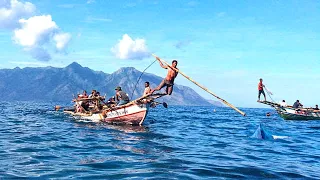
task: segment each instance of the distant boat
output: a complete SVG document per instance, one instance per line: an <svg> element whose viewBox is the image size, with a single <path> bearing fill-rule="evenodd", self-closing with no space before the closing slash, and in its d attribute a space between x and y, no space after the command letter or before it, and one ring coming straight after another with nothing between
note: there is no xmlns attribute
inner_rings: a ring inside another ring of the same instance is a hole
<svg viewBox="0 0 320 180"><path fill-rule="evenodd" d="M74 108L69 109L65 109L64 112L83 119L87 119L96 122L105 122L113 124L122 124L141 125L144 121L147 115L150 108L153 108L162 103L165 108L167 105L165 102L163 103L156 102L155 100L167 94L158 93L160 94L153 94L141 97L126 104L121 106L105 106L100 110L96 111L76 112ZM95 99L85 98L87 99L76 100L78 101L91 100L97 100Z"/></svg>
<svg viewBox="0 0 320 180"><path fill-rule="evenodd" d="M268 105L275 109L280 116L281 117L286 120L320 120L320 110L315 110L311 108L294 108L290 106L282 106L279 104L274 102L266 101L257 101L260 103Z"/></svg>

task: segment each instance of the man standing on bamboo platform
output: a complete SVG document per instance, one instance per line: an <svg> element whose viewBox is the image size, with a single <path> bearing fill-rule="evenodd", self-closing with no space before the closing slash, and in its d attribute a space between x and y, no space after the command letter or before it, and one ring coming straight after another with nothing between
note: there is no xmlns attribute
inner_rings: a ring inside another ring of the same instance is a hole
<svg viewBox="0 0 320 180"><path fill-rule="evenodd" d="M161 89L165 86L166 86L166 94L171 95L173 90L174 81L178 74L179 73L175 70L178 70L178 68L176 68L178 63L177 60L173 60L172 62L172 66L166 65L165 66L157 56L156 58L159 62L160 66L165 69L168 69L168 73L166 77L159 85L159 86L151 91L151 95L154 91L159 91Z"/></svg>
<svg viewBox="0 0 320 180"><path fill-rule="evenodd" d="M266 98L265 93L263 89L265 86L262 82L264 81L262 80L264 79L260 78L260 82L258 84L258 92L259 90L258 95L258 103L260 100L260 95L263 94L264 95L264 99L266 102Z"/></svg>

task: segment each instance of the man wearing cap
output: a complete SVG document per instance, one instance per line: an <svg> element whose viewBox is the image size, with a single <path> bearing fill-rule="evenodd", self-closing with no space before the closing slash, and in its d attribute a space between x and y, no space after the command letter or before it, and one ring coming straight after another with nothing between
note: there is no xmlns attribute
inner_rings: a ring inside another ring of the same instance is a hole
<svg viewBox="0 0 320 180"><path fill-rule="evenodd" d="M130 101L128 96L127 93L126 94L123 90L122 92L121 86L120 88L119 86L115 88L116 92L115 99L117 102L117 106L119 106L129 103L129 101Z"/></svg>

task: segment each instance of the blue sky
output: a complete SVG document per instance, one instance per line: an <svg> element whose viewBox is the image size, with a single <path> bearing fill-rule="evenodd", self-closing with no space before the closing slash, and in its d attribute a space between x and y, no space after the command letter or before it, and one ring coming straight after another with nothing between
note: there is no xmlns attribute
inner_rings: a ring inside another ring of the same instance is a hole
<svg viewBox="0 0 320 180"><path fill-rule="evenodd" d="M154 53L170 63L172 59L177 59L180 70L192 78L232 104L243 107L266 107L257 103L257 86L259 77L263 78L265 85L275 94L271 97L277 101L284 99L291 105L297 98L306 106L313 106L320 103L318 95L320 88L320 21L320 1L312 0L302 0L282 1L278 0L260 1L248 0L244 1L226 0L222 1L206 0L126 0L113 1L107 0L62 0L58 1L40 0L23 1L19 0L1 0L0 5L0 45L1 49L0 62L0 68L52 66L57 67L63 67L75 61L92 69L111 73L122 67L131 66L141 71L154 61L149 53ZM190 86L206 99L216 99L191 83L180 75L176 80L176 84ZM164 77L167 73L157 63L146 71Z"/></svg>

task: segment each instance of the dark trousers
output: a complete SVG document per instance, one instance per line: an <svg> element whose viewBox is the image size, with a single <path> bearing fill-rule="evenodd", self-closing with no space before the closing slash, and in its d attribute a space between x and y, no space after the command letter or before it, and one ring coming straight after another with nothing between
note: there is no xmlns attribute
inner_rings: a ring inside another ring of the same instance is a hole
<svg viewBox="0 0 320 180"><path fill-rule="evenodd" d="M260 99L260 95L263 94L265 98L266 98L264 90L259 90L258 97L258 99Z"/></svg>

